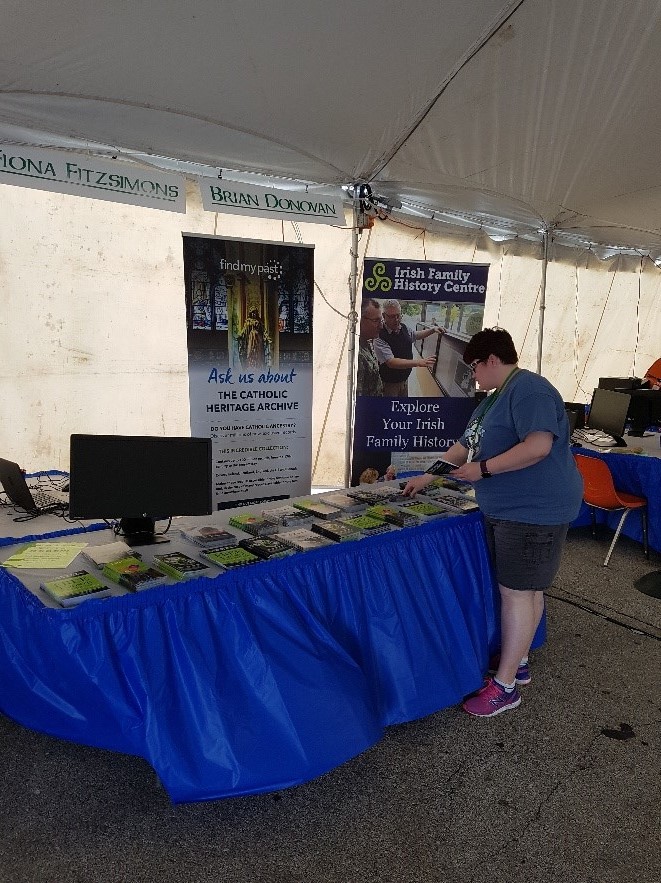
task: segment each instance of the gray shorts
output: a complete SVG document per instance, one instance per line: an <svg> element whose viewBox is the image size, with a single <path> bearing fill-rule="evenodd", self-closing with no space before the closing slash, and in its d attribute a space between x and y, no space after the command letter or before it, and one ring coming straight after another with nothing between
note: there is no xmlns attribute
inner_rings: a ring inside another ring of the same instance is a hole
<svg viewBox="0 0 661 883"><path fill-rule="evenodd" d="M550 587L558 571L568 529L568 524L556 525L544 525L528 524L493 518L485 517L487 543L499 584L514 590L527 590L540 591Z"/></svg>

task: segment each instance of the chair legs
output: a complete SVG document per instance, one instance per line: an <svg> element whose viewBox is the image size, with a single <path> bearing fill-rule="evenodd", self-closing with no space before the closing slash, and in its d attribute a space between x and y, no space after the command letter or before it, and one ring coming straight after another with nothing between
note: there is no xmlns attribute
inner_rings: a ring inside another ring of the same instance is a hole
<svg viewBox="0 0 661 883"><path fill-rule="evenodd" d="M596 523L597 525L595 508L593 506L589 506L590 515L591 517L592 535L596 540Z"/></svg>
<svg viewBox="0 0 661 883"><path fill-rule="evenodd" d="M615 545L623 527L625 521L631 509L624 509L620 520L617 527L612 541L605 559L603 566L608 566L609 561Z"/></svg>
<svg viewBox="0 0 661 883"><path fill-rule="evenodd" d="M632 509L624 508L619 522L602 566L608 566L610 558L624 525L625 521ZM649 559L648 520L647 506L640 508L643 538L643 545L645 557ZM588 505L590 512L592 524L592 535L596 539L596 512L595 507ZM609 512L618 510L605 510Z"/></svg>
<svg viewBox="0 0 661 883"><path fill-rule="evenodd" d="M642 523L643 539L644 553L646 558L649 559L648 527L648 514L647 507L643 507L645 508L641 508L641 517Z"/></svg>

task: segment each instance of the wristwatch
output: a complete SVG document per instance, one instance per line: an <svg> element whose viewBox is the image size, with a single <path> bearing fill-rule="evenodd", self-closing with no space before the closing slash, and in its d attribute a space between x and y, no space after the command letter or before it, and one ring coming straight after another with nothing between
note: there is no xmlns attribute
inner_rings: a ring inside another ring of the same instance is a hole
<svg viewBox="0 0 661 883"><path fill-rule="evenodd" d="M480 460L480 466L481 474L482 478L488 478L492 477L492 473L488 470L487 465L487 460Z"/></svg>

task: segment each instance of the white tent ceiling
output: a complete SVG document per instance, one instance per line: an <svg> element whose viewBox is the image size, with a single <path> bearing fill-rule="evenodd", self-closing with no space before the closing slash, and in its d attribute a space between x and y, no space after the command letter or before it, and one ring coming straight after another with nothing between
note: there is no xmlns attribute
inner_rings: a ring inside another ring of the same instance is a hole
<svg viewBox="0 0 661 883"><path fill-rule="evenodd" d="M110 154L194 173L258 174L322 185L369 181L373 191L421 218L533 235L548 226L560 241L633 247L661 257L661 124L658 111L661 87L661 2L650 0L401 0L188 0L62 0L58 2L5 0L0 38L0 145L33 144Z"/></svg>

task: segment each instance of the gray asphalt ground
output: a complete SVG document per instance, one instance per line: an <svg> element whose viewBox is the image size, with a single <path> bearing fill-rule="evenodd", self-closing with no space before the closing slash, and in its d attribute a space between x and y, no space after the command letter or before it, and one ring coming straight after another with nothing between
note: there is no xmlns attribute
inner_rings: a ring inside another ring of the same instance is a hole
<svg viewBox="0 0 661 883"><path fill-rule="evenodd" d="M419 721L389 729L382 741L364 754L312 782L278 793L173 807L146 761L73 744L31 732L0 715L0 883L347 883L493 883L630 883L658 883L661 879L661 698L661 600L639 593L632 584L637 577L661 567L661 555L654 552L646 563L640 546L624 538L619 541L608 569L601 567L608 541L582 528L571 532L562 568L547 600L548 642L532 656L533 683L524 689L521 708L485 721L472 718L452 707Z"/></svg>

